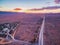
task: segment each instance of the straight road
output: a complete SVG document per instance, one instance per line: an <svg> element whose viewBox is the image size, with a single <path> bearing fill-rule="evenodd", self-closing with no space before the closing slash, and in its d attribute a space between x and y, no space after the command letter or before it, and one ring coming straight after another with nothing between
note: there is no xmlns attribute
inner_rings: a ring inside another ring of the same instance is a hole
<svg viewBox="0 0 60 45"><path fill-rule="evenodd" d="M45 18L44 16L42 23L41 28L39 28L40 32L39 37L39 44L37 45L43 45L43 36L44 28L45 22Z"/></svg>

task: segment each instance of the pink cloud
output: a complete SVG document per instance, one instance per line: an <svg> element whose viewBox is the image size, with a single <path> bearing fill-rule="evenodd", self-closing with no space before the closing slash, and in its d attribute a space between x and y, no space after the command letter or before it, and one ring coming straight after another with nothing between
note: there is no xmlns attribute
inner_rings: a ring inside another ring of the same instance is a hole
<svg viewBox="0 0 60 45"><path fill-rule="evenodd" d="M59 4L60 2L60 0L55 0L55 3Z"/></svg>

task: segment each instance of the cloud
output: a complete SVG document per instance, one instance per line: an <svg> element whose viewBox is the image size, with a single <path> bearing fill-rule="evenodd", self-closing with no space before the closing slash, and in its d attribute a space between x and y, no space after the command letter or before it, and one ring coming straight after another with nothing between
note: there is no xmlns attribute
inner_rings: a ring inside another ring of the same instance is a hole
<svg viewBox="0 0 60 45"><path fill-rule="evenodd" d="M16 8L13 10L23 10L20 8Z"/></svg>
<svg viewBox="0 0 60 45"><path fill-rule="evenodd" d="M55 0L55 3L59 4L60 2L60 0Z"/></svg>
<svg viewBox="0 0 60 45"><path fill-rule="evenodd" d="M29 9L25 12L28 13L60 13L60 6L52 6L48 7L38 8Z"/></svg>
<svg viewBox="0 0 60 45"><path fill-rule="evenodd" d="M38 8L28 9L34 11L40 10L51 9L49 10L56 9L60 9L60 6L52 6L48 7Z"/></svg>

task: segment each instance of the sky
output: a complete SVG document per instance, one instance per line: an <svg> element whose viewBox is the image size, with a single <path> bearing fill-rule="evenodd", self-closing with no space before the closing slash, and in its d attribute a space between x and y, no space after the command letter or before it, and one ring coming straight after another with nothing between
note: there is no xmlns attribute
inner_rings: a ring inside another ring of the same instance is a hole
<svg viewBox="0 0 60 45"><path fill-rule="evenodd" d="M51 6L60 6L60 4L57 4L53 1L57 1L55 0L0 0L0 8L4 8L11 9L17 8L28 9L35 8L39 8ZM60 0L59 1L57 0L59 2Z"/></svg>

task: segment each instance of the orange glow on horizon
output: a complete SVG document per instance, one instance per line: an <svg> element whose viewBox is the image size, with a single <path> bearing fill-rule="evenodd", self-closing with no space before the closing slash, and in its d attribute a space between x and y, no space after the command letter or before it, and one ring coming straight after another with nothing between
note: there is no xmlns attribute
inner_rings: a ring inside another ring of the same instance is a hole
<svg viewBox="0 0 60 45"><path fill-rule="evenodd" d="M26 10L26 13L60 13L60 9L51 9L53 10L49 9L46 9L42 10Z"/></svg>
<svg viewBox="0 0 60 45"><path fill-rule="evenodd" d="M20 8L11 9L7 8L0 8L0 11L5 11L16 12L20 12L31 13L60 13L60 8L58 9L50 9L38 10L32 10Z"/></svg>

